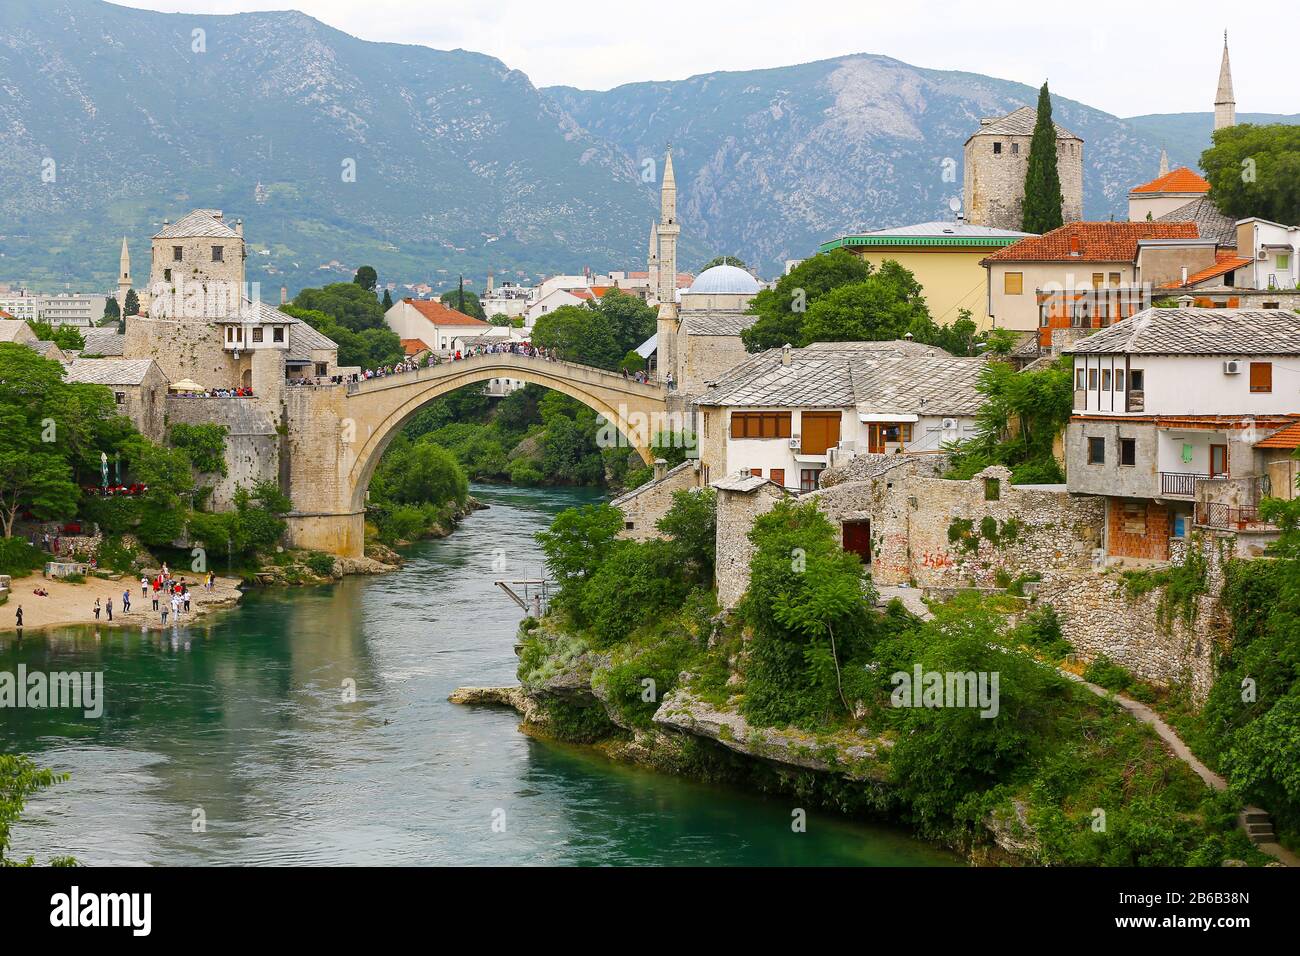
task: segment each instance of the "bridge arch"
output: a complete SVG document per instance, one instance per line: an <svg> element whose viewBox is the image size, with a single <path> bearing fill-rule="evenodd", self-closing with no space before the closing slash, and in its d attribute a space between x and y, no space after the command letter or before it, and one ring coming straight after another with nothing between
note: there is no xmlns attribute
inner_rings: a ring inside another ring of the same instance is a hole
<svg viewBox="0 0 1300 956"><path fill-rule="evenodd" d="M477 356L399 375L349 385L345 409L355 431L345 487L351 513L364 512L367 490L382 454L407 421L429 402L460 388L501 377L542 386L563 393L594 410L621 433L630 448L636 450L647 464L653 463L649 444L655 430L653 422L661 420L668 407L662 388L625 379L622 375L578 364L503 353Z"/></svg>

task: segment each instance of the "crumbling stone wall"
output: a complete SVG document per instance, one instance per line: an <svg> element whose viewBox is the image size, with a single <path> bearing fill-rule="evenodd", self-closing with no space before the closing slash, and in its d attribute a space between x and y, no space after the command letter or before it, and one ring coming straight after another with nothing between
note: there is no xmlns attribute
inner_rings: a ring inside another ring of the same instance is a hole
<svg viewBox="0 0 1300 956"><path fill-rule="evenodd" d="M1051 605L1057 613L1064 636L1085 663L1104 655L1138 677L1159 686L1185 685L1196 703L1205 701L1214 679L1214 648L1229 641L1230 623L1221 601L1224 579L1224 563L1237 555L1235 535L1203 532L1184 542L1177 555L1181 564L1190 548L1198 549L1206 561L1206 592L1195 599L1195 613L1190 623L1185 622L1179 608L1167 609L1162 622L1160 611L1164 588L1134 595L1119 569L1048 571L1035 591L1038 605Z"/></svg>
<svg viewBox="0 0 1300 956"><path fill-rule="evenodd" d="M717 489L716 571L715 576L718 603L723 608L735 607L748 588L753 548L748 536L756 519L770 509L787 494L769 481L752 491L745 492Z"/></svg>

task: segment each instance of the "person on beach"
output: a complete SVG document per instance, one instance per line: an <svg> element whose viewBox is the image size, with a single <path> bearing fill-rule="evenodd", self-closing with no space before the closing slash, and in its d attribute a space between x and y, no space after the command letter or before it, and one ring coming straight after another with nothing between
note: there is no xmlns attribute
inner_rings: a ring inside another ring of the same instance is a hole
<svg viewBox="0 0 1300 956"><path fill-rule="evenodd" d="M106 602L106 607L107 619L110 623L113 619L113 602L111 597L109 597Z"/></svg>
<svg viewBox="0 0 1300 956"><path fill-rule="evenodd" d="M183 586L182 590L183 606L183 610L188 614L191 610L191 596L189 586Z"/></svg>
<svg viewBox="0 0 1300 956"><path fill-rule="evenodd" d="M122 600L122 607L123 613L130 613L130 591L128 589L123 591Z"/></svg>
<svg viewBox="0 0 1300 956"><path fill-rule="evenodd" d="M16 612L16 628L20 637L23 627L23 609L21 605L18 605Z"/></svg>
<svg viewBox="0 0 1300 956"><path fill-rule="evenodd" d="M167 623L168 611L168 607L164 604L161 608L161 622L164 627ZM155 600L155 604L157 603Z"/></svg>
<svg viewBox="0 0 1300 956"><path fill-rule="evenodd" d="M99 621L101 610L101 604L100 599L96 598L93 609L94 618Z"/></svg>
<svg viewBox="0 0 1300 956"><path fill-rule="evenodd" d="M142 574L140 582L141 585L142 599L148 597L149 581L147 575Z"/></svg>

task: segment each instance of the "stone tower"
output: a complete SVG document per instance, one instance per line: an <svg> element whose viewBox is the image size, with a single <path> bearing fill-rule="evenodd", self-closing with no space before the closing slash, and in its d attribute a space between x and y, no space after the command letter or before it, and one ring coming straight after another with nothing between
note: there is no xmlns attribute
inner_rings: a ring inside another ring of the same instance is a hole
<svg viewBox="0 0 1300 956"><path fill-rule="evenodd" d="M650 230L649 247L647 264L648 280L648 287L651 293L657 296L658 290L658 242L657 223L652 222Z"/></svg>
<svg viewBox="0 0 1300 956"><path fill-rule="evenodd" d="M964 148L964 200L966 219L970 224L1020 231L1023 221L1024 186L1033 131L1037 116L1036 108L1024 106L1002 117L981 119L980 128L966 142ZM1056 124L1057 144L1057 163L1063 198L1063 222L1082 220L1083 174L1083 139Z"/></svg>
<svg viewBox="0 0 1300 956"><path fill-rule="evenodd" d="M1215 109L1214 130L1218 130L1235 125L1235 101L1233 91L1228 47L1227 42L1227 31L1224 31L1224 45L1215 102Z"/></svg>
<svg viewBox="0 0 1300 956"><path fill-rule="evenodd" d="M670 145L666 154L661 188L661 201L660 220L657 226L658 247L657 264L657 295L658 301L657 346L658 366L661 375L676 370L677 354L676 248L680 227L677 221L676 190Z"/></svg>
<svg viewBox="0 0 1300 956"><path fill-rule="evenodd" d="M130 271L130 262L127 238L123 235L120 256L120 260L116 299L120 310L119 315L125 315L126 297L132 286Z"/></svg>
<svg viewBox="0 0 1300 956"><path fill-rule="evenodd" d="M196 209L174 223L165 222L162 230L152 237L152 256L148 292L151 300L161 294L176 293L179 297L188 298L202 294L207 301L206 313L213 314L220 312L212 303L223 296L231 308L238 308L245 278L245 250L242 220L237 220L233 228L225 221L221 210Z"/></svg>

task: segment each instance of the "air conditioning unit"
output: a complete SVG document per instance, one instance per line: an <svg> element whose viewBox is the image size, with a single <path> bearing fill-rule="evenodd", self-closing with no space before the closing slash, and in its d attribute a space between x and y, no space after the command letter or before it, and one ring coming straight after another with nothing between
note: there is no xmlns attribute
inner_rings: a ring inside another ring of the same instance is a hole
<svg viewBox="0 0 1300 956"><path fill-rule="evenodd" d="M941 429L945 431L955 430L958 426L958 421L954 418L945 418L942 421Z"/></svg>
<svg viewBox="0 0 1300 956"><path fill-rule="evenodd" d="M1224 362L1224 375L1236 375L1241 373L1241 362L1236 360L1229 360Z"/></svg>
<svg viewBox="0 0 1300 956"><path fill-rule="evenodd" d="M798 450L801 446L801 436L795 435L788 440L788 447L791 449Z"/></svg>
<svg viewBox="0 0 1300 956"><path fill-rule="evenodd" d="M1256 257L1258 261L1267 261L1268 257L1267 250L1261 249L1258 253Z"/></svg>

